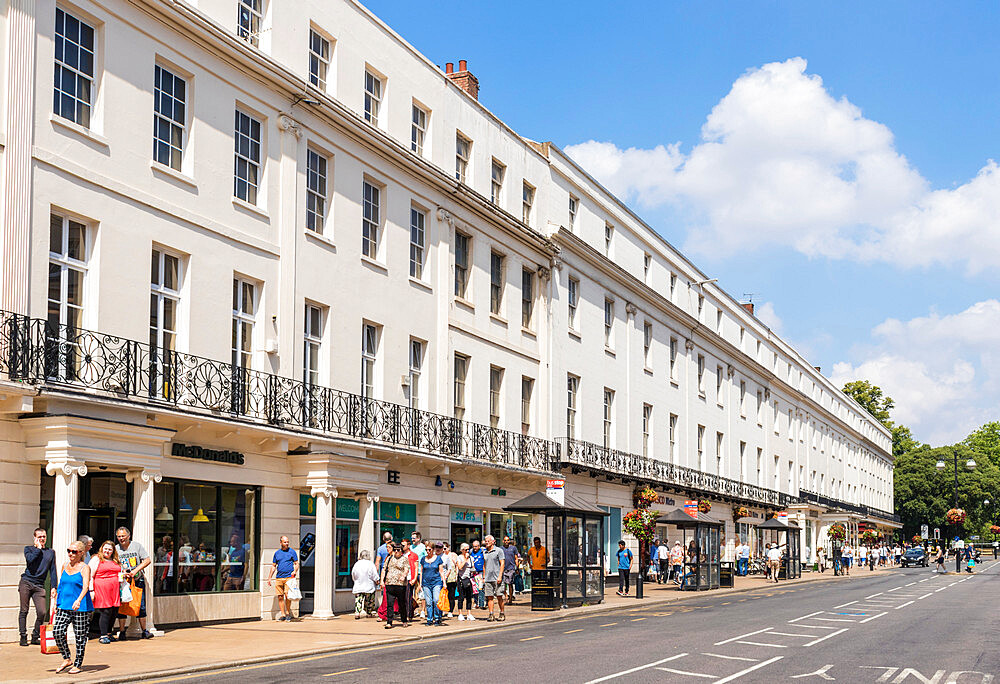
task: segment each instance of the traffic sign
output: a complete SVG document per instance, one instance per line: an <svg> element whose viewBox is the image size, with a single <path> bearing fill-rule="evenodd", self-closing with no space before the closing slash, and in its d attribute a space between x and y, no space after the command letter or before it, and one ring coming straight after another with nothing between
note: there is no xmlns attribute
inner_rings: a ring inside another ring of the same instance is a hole
<svg viewBox="0 0 1000 684"><path fill-rule="evenodd" d="M925 539L928 538L929 527L927 524L923 524L922 526L921 524L921 537Z"/></svg>
<svg viewBox="0 0 1000 684"><path fill-rule="evenodd" d="M938 528L934 528L933 533L934 531L934 535L933 538L936 539L940 539L940 529Z"/></svg>

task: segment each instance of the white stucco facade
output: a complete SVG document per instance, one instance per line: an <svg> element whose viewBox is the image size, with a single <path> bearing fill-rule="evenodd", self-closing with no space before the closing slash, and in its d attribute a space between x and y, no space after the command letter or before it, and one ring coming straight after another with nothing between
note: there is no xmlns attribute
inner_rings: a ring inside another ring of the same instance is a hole
<svg viewBox="0 0 1000 684"><path fill-rule="evenodd" d="M148 605L153 622L176 624L275 616L275 599L260 580L283 533L298 547L307 527L316 545L314 613L322 617L351 603L337 577L347 556L374 545L381 529L419 528L428 538L456 539L460 519L522 534L541 531L540 519L514 519L500 510L562 472L570 491L606 508L628 510L635 481L648 481L671 500L693 497L715 500L720 519L739 503L760 514L782 508L810 526L813 551L827 520L872 520L893 528L891 435L819 372L554 146L523 139L362 6L349 0L84 1L6 0L0 23L2 171L0 416L0 557L0 640L15 640L21 550L41 521L58 551L82 532L80 492L94 500L98 480L118 494L97 499L153 553L165 536L189 536L179 521L196 491L243 520L218 523L215 534L235 535L248 552L241 591L226 590L221 537L203 553L216 582L181 592L178 561L159 562L148 578L170 587ZM624 471L614 452L701 472L697 481ZM242 464L176 456L177 444L242 454ZM53 77L53 65L81 82L70 110ZM570 375L576 384L572 422L568 411ZM240 16L254 32L241 39ZM319 512L335 524L309 523Z"/></svg>

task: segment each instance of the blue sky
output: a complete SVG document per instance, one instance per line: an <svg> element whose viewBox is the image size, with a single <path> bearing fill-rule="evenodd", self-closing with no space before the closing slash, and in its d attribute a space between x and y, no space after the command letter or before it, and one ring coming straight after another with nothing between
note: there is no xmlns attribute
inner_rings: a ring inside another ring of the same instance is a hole
<svg viewBox="0 0 1000 684"><path fill-rule="evenodd" d="M956 441L985 421L1000 418L1000 303L996 300L1000 259L1000 170L989 165L1000 156L1000 42L1000 5L989 3L882 2L872 3L687 2L683 3L470 3L439 6L390 1L365 4L438 65L465 58L481 82L480 100L522 135L562 146L733 295L753 292L762 317L837 382L861 376L879 384L897 401L896 418L912 427L918 439L936 444Z"/></svg>

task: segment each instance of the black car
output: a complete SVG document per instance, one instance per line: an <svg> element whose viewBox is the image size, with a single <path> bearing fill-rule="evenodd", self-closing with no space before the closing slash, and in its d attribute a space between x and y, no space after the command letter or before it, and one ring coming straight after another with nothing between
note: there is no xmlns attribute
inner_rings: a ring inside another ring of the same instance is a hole
<svg viewBox="0 0 1000 684"><path fill-rule="evenodd" d="M901 559L901 566L905 567L914 566L919 566L928 567L928 557L922 547L911 547L905 551Z"/></svg>

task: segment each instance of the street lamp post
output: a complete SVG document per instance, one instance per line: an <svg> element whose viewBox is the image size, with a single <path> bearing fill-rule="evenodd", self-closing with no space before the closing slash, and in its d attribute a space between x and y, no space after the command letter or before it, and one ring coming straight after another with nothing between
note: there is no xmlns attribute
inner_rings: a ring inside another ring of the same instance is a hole
<svg viewBox="0 0 1000 684"><path fill-rule="evenodd" d="M959 457L958 450L955 448L952 458L954 465L954 509L958 509L958 467ZM976 468L976 462L971 458L966 461L966 467L970 472ZM957 548L956 549L956 572L961 574L961 569L960 565L961 561ZM939 459L936 464L936 468L943 471L946 467L946 463L944 459ZM956 532L960 528L956 523Z"/></svg>

